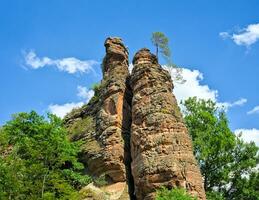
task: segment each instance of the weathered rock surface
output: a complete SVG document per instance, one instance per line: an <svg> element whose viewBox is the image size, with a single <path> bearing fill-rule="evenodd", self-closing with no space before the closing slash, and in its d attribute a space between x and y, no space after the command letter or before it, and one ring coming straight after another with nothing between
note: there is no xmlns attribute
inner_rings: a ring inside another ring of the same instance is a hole
<svg viewBox="0 0 259 200"><path fill-rule="evenodd" d="M130 106L127 101L128 98L126 81L129 75L128 66L128 51L122 43L121 39L117 38L109 38L105 41L106 55L103 61L103 70L102 91L100 97L102 103L96 119L96 126L98 135L98 139L101 143L102 149L103 162L101 166L95 167L96 170L96 174L104 173L108 179L114 182L119 182L126 181L126 176L127 176L125 164L126 160L124 148L125 148L125 139L130 132Z"/></svg>
<svg viewBox="0 0 259 200"><path fill-rule="evenodd" d="M135 187L135 192L138 200L151 200L155 199L155 190L162 186L169 188L181 187L186 188L189 193L203 200L206 199L201 174L193 154L192 143L185 126L175 98L172 93L173 85L169 73L158 64L156 56L150 53L148 49L142 49L134 56L133 63L134 66L131 77L131 86L133 94L132 105L131 145L132 171Z"/></svg>
<svg viewBox="0 0 259 200"><path fill-rule="evenodd" d="M82 152L79 159L85 164L87 173L95 177L104 176L108 187L118 183L126 185L127 187L117 187L120 191L116 190L116 195L111 199L116 199L125 200L130 199L130 193L128 189L128 182L131 178L130 167L130 149L129 138L131 122L131 110L130 106L131 102L131 94L127 87L127 80L129 76L128 65L128 52L123 44L121 39L117 38L108 38L105 42L106 52L106 56L104 57L102 66L103 70L103 78L96 94L89 104L81 108L75 110L64 119L65 123L72 134L73 140L83 139L85 143L82 147Z"/></svg>
<svg viewBox="0 0 259 200"><path fill-rule="evenodd" d="M94 96L89 103L81 108L74 110L65 117L64 121L71 135L72 140L84 140L80 159L85 165L86 172L94 177L104 176L107 182L104 186L98 187L91 183L80 191L85 195L85 199L94 200L99 198L110 200L124 200L135 199L134 192L139 200L155 200L155 190L162 186L169 188L181 187L186 188L188 192L202 200L206 199L201 175L192 150L192 144L185 126L175 98L172 93L173 85L169 73L158 64L156 56L150 53L148 49L143 49L136 53L133 60L134 67L131 76L128 70L128 52L120 38L109 38L105 41L106 55L103 60L103 79Z"/></svg>
<svg viewBox="0 0 259 200"><path fill-rule="evenodd" d="M79 193L82 197L82 200L128 200L129 198L128 192L127 188L128 188L126 183L124 182L116 182L118 183L111 184L107 186L100 187L100 188L96 186L92 183L82 188Z"/></svg>

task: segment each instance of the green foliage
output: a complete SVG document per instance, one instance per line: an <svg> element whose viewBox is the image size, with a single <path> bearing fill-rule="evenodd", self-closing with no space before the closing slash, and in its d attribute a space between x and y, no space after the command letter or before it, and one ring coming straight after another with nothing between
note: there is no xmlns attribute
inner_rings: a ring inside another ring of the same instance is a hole
<svg viewBox="0 0 259 200"><path fill-rule="evenodd" d="M68 119L75 118L79 116L80 116L81 113L84 108L86 108L87 105L85 104L81 107L77 107L73 108L70 112L65 115L64 120L65 121Z"/></svg>
<svg viewBox="0 0 259 200"><path fill-rule="evenodd" d="M207 200L225 200L225 199L222 195L221 193L213 191L209 191L211 192L206 192L206 196Z"/></svg>
<svg viewBox="0 0 259 200"><path fill-rule="evenodd" d="M78 199L78 192L74 189L86 184L90 181L89 177L81 175L79 172L83 169L83 165L77 161L77 155L79 151L79 143L69 141L66 130L62 125L62 120L53 115L49 114L47 119L33 111L29 113L20 113L13 116L13 119L3 126L0 133L0 178L0 199Z"/></svg>
<svg viewBox="0 0 259 200"><path fill-rule="evenodd" d="M169 47L168 44L169 40L165 35L164 33L160 32L153 32L152 35L151 40L153 44L156 48L156 55L158 58L158 52L160 52L165 59L171 63L170 60L171 56L171 52Z"/></svg>
<svg viewBox="0 0 259 200"><path fill-rule="evenodd" d="M96 102L99 101L101 93L101 91L103 86L104 85L100 83L97 83L93 84L92 88L94 91L94 96L91 98L90 103Z"/></svg>
<svg viewBox="0 0 259 200"><path fill-rule="evenodd" d="M172 62L171 53L171 51L169 47L169 41L168 37L166 37L164 33L160 32L153 32L152 35L151 40L152 44L156 47L156 55L158 60L158 53L162 53L161 54L164 58L167 64L167 69L173 77L172 78L180 83L184 83L185 81L182 76L182 69L178 66Z"/></svg>
<svg viewBox="0 0 259 200"><path fill-rule="evenodd" d="M72 136L73 138L78 137L79 137L79 139L81 134L85 134L87 132L93 132L94 130L94 125L93 118L91 117L87 117L76 121L69 127L68 128L69 133L73 135Z"/></svg>
<svg viewBox="0 0 259 200"><path fill-rule="evenodd" d="M107 175L103 174L98 177L94 179L94 182L96 186L101 187L107 185L108 183L106 180L106 176Z"/></svg>
<svg viewBox="0 0 259 200"><path fill-rule="evenodd" d="M232 185L230 189L229 199L240 200L238 199L247 200L259 200L259 175L258 171L254 171L256 172L252 172L249 176L235 179L235 184Z"/></svg>
<svg viewBox="0 0 259 200"><path fill-rule="evenodd" d="M92 85L92 88L97 96L99 96L101 91L101 83L96 83Z"/></svg>
<svg viewBox="0 0 259 200"><path fill-rule="evenodd" d="M204 180L204 183L206 192L212 192L216 189L220 194L222 196L227 199L243 199L244 195L248 196L247 199L254 199L252 196L258 188L256 186L251 180L251 176L258 162L258 147L253 143L246 143L242 140L240 135L238 136L233 134L229 127L227 117L223 110L218 109L215 103L210 100L197 100L197 98L190 98L184 102L185 109L185 121L193 141L194 153L199 163ZM256 173L258 178L258 170L254 173Z"/></svg>
<svg viewBox="0 0 259 200"><path fill-rule="evenodd" d="M69 169L65 169L64 168L63 173L68 180L70 181L71 185L72 185L77 188L81 188L81 187L90 183L91 181L92 183L92 179L91 177L86 175L82 175L79 173L74 171L74 170Z"/></svg>
<svg viewBox="0 0 259 200"><path fill-rule="evenodd" d="M163 187L162 188L156 191L156 200L197 200L197 198L195 198L186 193L187 192L183 189L179 189L177 188L170 190L166 189L168 188Z"/></svg>

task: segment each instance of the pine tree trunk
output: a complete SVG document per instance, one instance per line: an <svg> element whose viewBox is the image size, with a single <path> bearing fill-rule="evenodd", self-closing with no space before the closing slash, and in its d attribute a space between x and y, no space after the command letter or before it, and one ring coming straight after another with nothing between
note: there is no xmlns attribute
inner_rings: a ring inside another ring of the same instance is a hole
<svg viewBox="0 0 259 200"><path fill-rule="evenodd" d="M158 45L156 45L156 55L158 61Z"/></svg>

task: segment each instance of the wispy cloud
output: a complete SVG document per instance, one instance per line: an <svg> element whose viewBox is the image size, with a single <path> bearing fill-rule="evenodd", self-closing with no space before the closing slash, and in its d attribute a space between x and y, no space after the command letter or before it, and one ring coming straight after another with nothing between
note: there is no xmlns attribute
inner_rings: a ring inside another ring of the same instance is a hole
<svg viewBox="0 0 259 200"><path fill-rule="evenodd" d="M91 71L93 71L93 66L98 64L100 63L94 60L80 60L74 57L71 57L59 59L52 59L48 57L43 57L41 58L36 55L35 51L32 50L24 54L24 57L26 66L28 66L34 69L42 68L48 66L52 66L57 68L58 70L68 72L66 73L73 74L78 72L83 73L87 73Z"/></svg>
<svg viewBox="0 0 259 200"><path fill-rule="evenodd" d="M85 87L81 86L78 86L77 89L78 91L77 96L80 97L80 98L85 100L85 102L87 102L94 96L94 92L93 90L89 90Z"/></svg>
<svg viewBox="0 0 259 200"><path fill-rule="evenodd" d="M55 114L60 117L62 118L73 109L76 108L80 107L89 102L89 101L94 95L94 91L92 90L87 89L87 88L82 86L78 86L77 89L77 96L82 100L78 102L73 102L62 104L53 104L49 105L48 109L51 113Z"/></svg>
<svg viewBox="0 0 259 200"><path fill-rule="evenodd" d="M238 100L233 102L223 102L223 103L221 102L217 103L217 106L221 107L227 111L229 108L237 106L243 106L247 101L247 99L243 98L242 98Z"/></svg>
<svg viewBox="0 0 259 200"><path fill-rule="evenodd" d="M256 106L251 110L246 113L250 115L251 114L258 114L259 112L259 106Z"/></svg>
<svg viewBox="0 0 259 200"><path fill-rule="evenodd" d="M242 139L246 142L249 142L254 141L257 146L259 147L259 130L254 128L252 129L238 129L233 132L237 135L241 133L242 133L242 137L241 135Z"/></svg>
<svg viewBox="0 0 259 200"><path fill-rule="evenodd" d="M220 32L219 35L222 39L226 39L232 36L227 32Z"/></svg>
<svg viewBox="0 0 259 200"><path fill-rule="evenodd" d="M251 24L246 27L247 28L242 29L239 31L235 33L225 32L220 32L219 35L224 39L230 38L231 39L238 45L242 45L248 47L253 44L259 41L259 23L255 24Z"/></svg>

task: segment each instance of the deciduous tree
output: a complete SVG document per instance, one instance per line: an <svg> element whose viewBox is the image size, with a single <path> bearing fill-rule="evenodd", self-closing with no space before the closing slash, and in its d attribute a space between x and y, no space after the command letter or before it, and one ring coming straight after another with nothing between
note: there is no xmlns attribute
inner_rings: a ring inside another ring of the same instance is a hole
<svg viewBox="0 0 259 200"><path fill-rule="evenodd" d="M226 199L236 200L241 199L245 196L249 199L254 200L258 200L259 196L255 197L258 192L258 186L254 183L258 182L258 170L256 170L256 165L258 165L258 148L253 142L249 143L245 143L241 138L241 135L236 135L230 130L227 117L224 110L218 108L215 103L210 100L199 100L196 98L190 98L184 102L185 110L185 116L184 118L193 141L194 153L199 164L204 178L204 184L206 192L212 193L216 191Z"/></svg>
<svg viewBox="0 0 259 200"><path fill-rule="evenodd" d="M79 151L79 143L73 143L69 141L66 129L63 127L61 119L53 115L49 114L47 119L33 111L29 113L21 113L14 115L13 119L3 126L0 135L0 199L78 199L78 193L75 188L88 183L91 179L86 175L82 176L80 172L83 168L83 165L77 161L77 155Z"/></svg>

